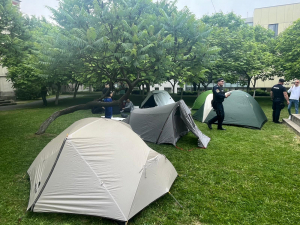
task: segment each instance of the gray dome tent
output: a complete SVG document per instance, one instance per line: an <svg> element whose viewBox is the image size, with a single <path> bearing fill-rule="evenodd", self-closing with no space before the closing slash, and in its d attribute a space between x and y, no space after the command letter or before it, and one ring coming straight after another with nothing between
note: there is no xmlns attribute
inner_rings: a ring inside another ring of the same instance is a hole
<svg viewBox="0 0 300 225"><path fill-rule="evenodd" d="M169 104L176 103L167 91L160 90L156 90L154 91L149 92L147 96L144 100L141 105L141 108L149 108L157 106L161 106Z"/></svg>
<svg viewBox="0 0 300 225"><path fill-rule="evenodd" d="M109 119L87 118L77 121L55 138L40 152L28 170L31 185L29 202L27 210L38 212L53 212L79 214L98 216L109 218L123 222L127 221L152 202L169 191L177 175L175 168L167 158L148 147L144 142L127 124Z"/></svg>
<svg viewBox="0 0 300 225"><path fill-rule="evenodd" d="M232 91L230 97L226 98L223 103L225 114L225 116L223 124L240 126L244 127L257 129L261 129L265 122L267 122L267 118L265 114L256 100L252 96L245 92L237 90ZM207 123L210 119L217 115L216 114L211 105L211 102L213 98L213 94L209 94L206 98L205 102L197 112L193 116L193 118L201 122Z"/></svg>
<svg viewBox="0 0 300 225"><path fill-rule="evenodd" d="M165 143L173 144L175 146L180 137L186 134L190 131L196 135L198 139L198 146L206 148L210 140L210 138L203 134L199 129L192 118L191 112L182 99L178 102L170 104L163 106L144 109L135 109L123 122L129 123L132 128L143 140L158 144Z"/></svg>

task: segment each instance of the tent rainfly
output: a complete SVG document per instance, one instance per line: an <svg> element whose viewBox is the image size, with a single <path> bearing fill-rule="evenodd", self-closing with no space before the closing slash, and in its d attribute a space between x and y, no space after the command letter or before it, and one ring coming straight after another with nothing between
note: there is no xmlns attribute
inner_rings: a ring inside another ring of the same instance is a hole
<svg viewBox="0 0 300 225"><path fill-rule="evenodd" d="M234 125L239 126L256 129L261 129L264 124L267 120L267 118L265 114L256 100L252 96L245 92L237 90L232 91L230 96L224 100L223 105L225 113L225 117L223 123L227 125ZM211 102L213 98L213 94L209 94L206 98L205 102L197 112L193 116L193 118L201 122L207 123L210 119L217 115L216 114L211 105Z"/></svg>
<svg viewBox="0 0 300 225"><path fill-rule="evenodd" d="M212 94L212 92L213 91L210 90L206 91L199 95L195 101L193 106L192 108L193 110L197 110L201 108L201 107L204 103L206 98L209 94Z"/></svg>
<svg viewBox="0 0 300 225"><path fill-rule="evenodd" d="M27 210L38 212L55 212L91 215L109 218L123 222L127 221L152 202L169 191L178 173L166 157L149 148L144 142L126 123L100 118L85 118L74 123L54 139L40 152L28 170L31 185L29 202Z"/></svg>
<svg viewBox="0 0 300 225"><path fill-rule="evenodd" d="M210 140L211 139L202 133L194 122L192 118L190 109L188 108L183 100L178 101L178 102L159 107L150 108L144 109L136 109L123 121L129 124L132 128L143 140L158 144L165 143L173 144L175 146L180 137L186 134L190 131L196 135L198 139L198 147L206 148Z"/></svg>
<svg viewBox="0 0 300 225"><path fill-rule="evenodd" d="M149 108L157 106L162 106L170 104L175 103L175 102L168 92L166 91L160 90L157 90L149 92L147 96L143 102L142 101L141 108Z"/></svg>

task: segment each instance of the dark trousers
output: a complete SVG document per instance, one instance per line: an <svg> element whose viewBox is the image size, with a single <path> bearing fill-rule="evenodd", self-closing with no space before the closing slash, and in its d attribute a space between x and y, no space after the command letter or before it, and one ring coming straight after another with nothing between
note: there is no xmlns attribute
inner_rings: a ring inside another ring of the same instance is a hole
<svg viewBox="0 0 300 225"><path fill-rule="evenodd" d="M41 98L42 96L43 104L44 106L48 106L47 105L46 95L42 95Z"/></svg>
<svg viewBox="0 0 300 225"><path fill-rule="evenodd" d="M280 113L283 105L283 102L279 101L273 101L272 110L273 108L273 122L279 122Z"/></svg>
<svg viewBox="0 0 300 225"><path fill-rule="evenodd" d="M222 103L215 103L214 102L213 107L216 112L217 116L216 116L210 120L209 119L208 123L213 124L214 122L218 121L218 128L222 128L222 124L224 120L225 115L223 105Z"/></svg>

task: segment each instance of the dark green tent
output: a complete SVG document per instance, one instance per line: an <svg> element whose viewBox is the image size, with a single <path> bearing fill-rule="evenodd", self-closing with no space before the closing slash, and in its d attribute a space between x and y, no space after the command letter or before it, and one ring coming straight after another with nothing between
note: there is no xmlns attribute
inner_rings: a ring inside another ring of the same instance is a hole
<svg viewBox="0 0 300 225"><path fill-rule="evenodd" d="M245 92L236 90L231 92L231 96L225 99L223 103L225 114L225 118L223 124L229 125L233 125L257 129L261 129L264 124L267 120L267 118L265 114L258 103L252 96ZM197 112L193 116L193 118L199 121L206 123L217 114L213 109L211 105L211 101L213 98L213 94L209 94L206 98L205 102Z"/></svg>
<svg viewBox="0 0 300 225"><path fill-rule="evenodd" d="M209 94L212 94L212 92L213 91L210 90L206 91L200 94L195 101L194 104L192 108L193 110L197 110L201 108L201 107L204 103L206 98Z"/></svg>

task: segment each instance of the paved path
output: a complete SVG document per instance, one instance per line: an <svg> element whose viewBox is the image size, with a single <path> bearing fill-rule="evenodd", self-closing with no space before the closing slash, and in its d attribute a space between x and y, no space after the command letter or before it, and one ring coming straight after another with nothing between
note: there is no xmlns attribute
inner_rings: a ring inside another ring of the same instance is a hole
<svg viewBox="0 0 300 225"><path fill-rule="evenodd" d="M8 111L18 109L30 108L41 107L43 106L43 101L41 100L37 100L29 103L13 105L3 106L0 107L0 111ZM67 98L71 98L74 96L70 95L63 95L59 97L59 100ZM47 101L48 103L53 102L55 101L55 97L51 97L53 98L47 98ZM85 95L77 95L77 97L81 97Z"/></svg>

